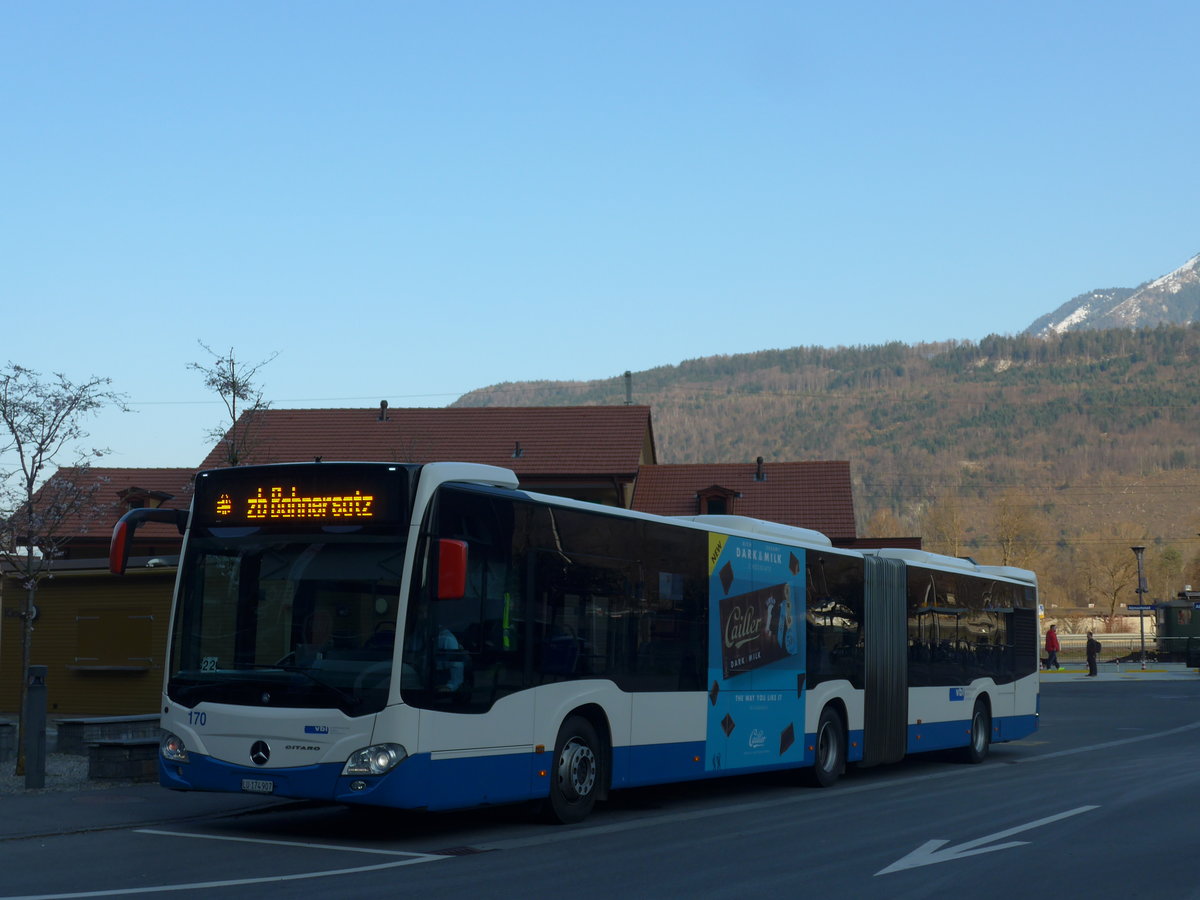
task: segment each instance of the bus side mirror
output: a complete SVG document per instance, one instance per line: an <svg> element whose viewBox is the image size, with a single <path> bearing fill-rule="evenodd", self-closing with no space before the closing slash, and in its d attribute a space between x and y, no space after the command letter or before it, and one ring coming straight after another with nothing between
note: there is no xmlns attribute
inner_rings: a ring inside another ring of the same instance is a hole
<svg viewBox="0 0 1200 900"><path fill-rule="evenodd" d="M452 539L439 539L437 550L437 572L436 599L441 600L461 599L466 593L466 585L468 546L465 541Z"/></svg>
<svg viewBox="0 0 1200 900"><path fill-rule="evenodd" d="M148 521L160 522L175 525L181 535L186 531L190 513L184 510L160 508L136 508L124 514L114 527L110 543L109 563L111 573L118 575L124 574L128 561L133 535L139 525Z"/></svg>

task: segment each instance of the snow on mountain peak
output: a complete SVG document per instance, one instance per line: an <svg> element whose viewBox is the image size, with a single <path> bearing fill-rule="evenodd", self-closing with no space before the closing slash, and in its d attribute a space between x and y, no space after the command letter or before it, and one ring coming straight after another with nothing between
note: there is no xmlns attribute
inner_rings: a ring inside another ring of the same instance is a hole
<svg viewBox="0 0 1200 900"><path fill-rule="evenodd" d="M1151 327L1161 324L1189 324L1200 319L1200 253L1180 267L1135 289L1119 288L1092 291L1078 296L1065 303L1052 313L1039 317L1024 333L1046 336L1084 329L1130 328Z"/></svg>

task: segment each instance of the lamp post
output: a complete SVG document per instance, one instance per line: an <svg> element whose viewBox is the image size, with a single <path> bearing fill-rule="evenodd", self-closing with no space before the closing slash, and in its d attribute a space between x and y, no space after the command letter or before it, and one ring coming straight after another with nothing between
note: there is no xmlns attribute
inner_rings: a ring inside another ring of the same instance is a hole
<svg viewBox="0 0 1200 900"><path fill-rule="evenodd" d="M1147 591L1146 582L1143 573L1143 559L1145 546L1135 546L1131 548L1137 558L1138 584L1136 591L1138 596L1140 639L1141 643L1140 656L1141 671L1146 669L1145 660L1144 609L1143 596Z"/></svg>

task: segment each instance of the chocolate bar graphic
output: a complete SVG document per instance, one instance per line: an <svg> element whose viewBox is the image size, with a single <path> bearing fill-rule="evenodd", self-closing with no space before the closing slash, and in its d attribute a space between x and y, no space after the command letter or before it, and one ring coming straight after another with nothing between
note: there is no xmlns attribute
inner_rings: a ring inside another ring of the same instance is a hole
<svg viewBox="0 0 1200 900"><path fill-rule="evenodd" d="M725 593L728 594L734 579L734 574L732 564L728 562L721 569L718 574Z"/></svg>
<svg viewBox="0 0 1200 900"><path fill-rule="evenodd" d="M789 724L782 732L780 738L780 746L779 753L781 756L794 744L795 738L794 728L793 724Z"/></svg>
<svg viewBox="0 0 1200 900"><path fill-rule="evenodd" d="M720 599L719 605L721 644L723 675L725 679L759 668L794 655L796 646L794 631L798 624L791 610L790 585L783 583Z"/></svg>

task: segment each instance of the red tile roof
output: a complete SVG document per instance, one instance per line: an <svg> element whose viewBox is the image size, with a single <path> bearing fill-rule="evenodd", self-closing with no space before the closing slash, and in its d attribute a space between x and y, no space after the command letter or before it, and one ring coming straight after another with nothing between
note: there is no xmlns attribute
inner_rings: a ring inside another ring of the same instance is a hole
<svg viewBox="0 0 1200 900"><path fill-rule="evenodd" d="M79 479L80 470L69 467L61 468L38 492L39 498L46 499L54 489L56 480L80 480L82 485L99 485L91 503L64 519L58 531L59 536L73 537L72 543L97 541L107 547L113 526L128 508L121 494L129 489L173 495L161 503L162 507L188 509L193 491L192 478L195 470L180 468L114 468L89 466ZM138 540L172 538L177 542L180 537L175 527L159 523L147 523L138 528Z"/></svg>
<svg viewBox="0 0 1200 900"><path fill-rule="evenodd" d="M509 468L519 476L635 476L640 465L656 462L650 413L648 406L578 406L574 407L388 408L381 422L379 409L270 409L253 414L249 447L240 464L307 461L319 456L325 461L362 460L401 462L459 461L485 463ZM201 469L224 467L223 443L216 446L202 462Z"/></svg>
<svg viewBox="0 0 1200 900"><path fill-rule="evenodd" d="M728 510L730 514L746 516L820 531L836 542L854 540L856 534L849 461L808 461L804 462L773 462L762 465L766 480L756 481L756 464L746 463L644 466L639 472L632 507L637 510L662 515L698 515L697 494L715 486L737 493Z"/></svg>

